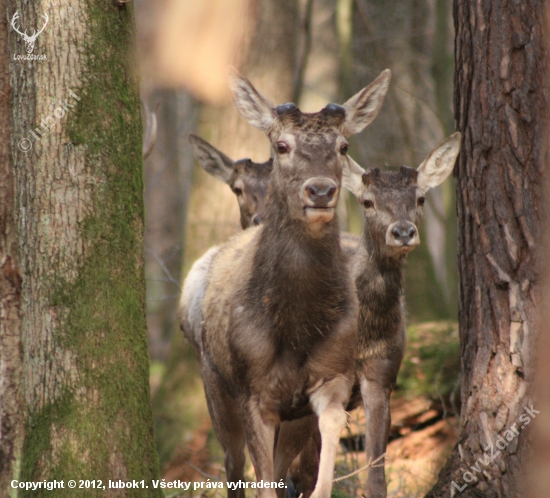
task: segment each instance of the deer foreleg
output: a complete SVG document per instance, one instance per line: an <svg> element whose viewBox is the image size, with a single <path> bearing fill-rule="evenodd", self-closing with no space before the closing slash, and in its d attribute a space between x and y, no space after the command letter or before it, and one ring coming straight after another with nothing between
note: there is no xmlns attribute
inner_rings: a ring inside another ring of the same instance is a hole
<svg viewBox="0 0 550 498"><path fill-rule="evenodd" d="M261 412L259 405L259 401L253 397L246 402L244 413L244 424L247 443L250 455L255 471L257 482L262 481L270 483L274 482L274 470L273 459L275 436L275 430L279 421L275 416L271 417L267 414ZM276 498L276 491L271 488L257 488L257 496L260 498Z"/></svg>
<svg viewBox="0 0 550 498"><path fill-rule="evenodd" d="M275 452L275 461L274 465L275 471L275 482L279 482L280 479L285 479L289 468L291 464L313 436L317 429L317 417L313 415L299 419L282 423L278 434ZM285 488L277 489L277 493L280 498L285 496L286 492Z"/></svg>
<svg viewBox="0 0 550 498"><path fill-rule="evenodd" d="M311 498L328 498L331 494L335 461L340 435L346 423L346 415L344 406L349 397L349 385L347 379L343 377L338 377L323 385L320 389L310 396L310 403L319 420L319 430L321 437L321 449L317 482Z"/></svg>
<svg viewBox="0 0 550 498"><path fill-rule="evenodd" d="M214 370L210 368L208 362L203 362L201 366L201 371L204 381L204 385L208 409L212 420L214 430L225 454L224 463L226 472L227 488L227 498L244 498L244 489L239 486L229 485L229 483L237 484L244 479L245 455L244 451L245 441L245 433L238 406L225 390L222 383Z"/></svg>
<svg viewBox="0 0 550 498"><path fill-rule="evenodd" d="M366 498L385 498L387 494L384 466L386 460L382 457L386 450L391 422L390 407L390 397L395 381L399 364L395 367L394 362L386 359L369 360L368 371L359 374L361 393L366 416L365 441L365 446L367 461L375 462L373 467L368 469L367 480L365 491Z"/></svg>

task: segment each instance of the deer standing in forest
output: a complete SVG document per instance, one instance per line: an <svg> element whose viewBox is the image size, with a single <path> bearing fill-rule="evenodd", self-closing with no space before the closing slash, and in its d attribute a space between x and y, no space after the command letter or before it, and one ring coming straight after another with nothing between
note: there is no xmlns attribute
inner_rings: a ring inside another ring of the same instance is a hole
<svg viewBox="0 0 550 498"><path fill-rule="evenodd" d="M208 406L216 434L224 450L227 481L234 484L244 480L244 444L248 446L258 481L272 482L275 433L281 421L294 419L313 413L317 416L322 445L317 484L313 493L314 498L330 497L335 455L355 372L352 360L357 338L357 299L340 244L336 208L347 151L346 137L361 131L376 117L388 88L390 73L386 71L342 106L330 104L318 113L304 114L293 103L273 107L244 77L234 76L231 84L236 108L249 122L266 133L274 151L272 177L266 202L264 224L246 231L221 247L206 264L209 268L204 295L200 307L202 330L197 343ZM257 495L275 497L275 490L261 487ZM228 488L228 496L244 496L243 488ZM182 297L182 315L190 310Z"/></svg>
<svg viewBox="0 0 550 498"><path fill-rule="evenodd" d="M452 172L460 146L460 133L455 133L436 147L416 170L403 166L397 171L381 171L377 168L365 171L348 156L348 164L344 169L343 185L352 192L364 208L365 221L363 234L355 250L351 250L353 239L347 249L353 253L349 262L359 302L358 341L356 352L356 381L347 410L355 409L362 401L366 414L365 447L368 461L378 461L368 471L365 493L366 498L385 498L387 493L384 469L384 459L391 422L389 403L403 356L406 341L402 275L404 259L420 242L417 226L422 215L426 191L442 183ZM288 467L296 455L306 446L301 456L304 462L300 475L304 497L310 496L315 480L316 465L310 466L317 458L319 443L315 420L306 418L300 421L284 424L281 428L277 445L276 478L284 477Z"/></svg>

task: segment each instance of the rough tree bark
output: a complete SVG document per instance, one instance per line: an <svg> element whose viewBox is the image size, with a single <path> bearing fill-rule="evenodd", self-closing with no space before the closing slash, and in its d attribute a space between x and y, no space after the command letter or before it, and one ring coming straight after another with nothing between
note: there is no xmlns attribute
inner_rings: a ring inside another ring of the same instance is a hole
<svg viewBox="0 0 550 498"><path fill-rule="evenodd" d="M135 21L131 4L116 6L114 2L87 0L31 3L19 0L8 2L8 13L19 12L22 30L38 29L44 23L43 13L49 16L48 25L36 40L34 55L46 55L46 60L12 60L10 68L16 196L16 212L23 286L23 358L25 441L17 465L20 481L65 480L65 489L55 490L55 496L123 496L127 492L115 489L67 490L68 479L113 480L143 480L150 489L132 489L132 496L162 496L161 490L152 489L150 480L158 476L158 463L153 441L144 304L143 239L143 194L140 104L132 51ZM26 54L21 35L9 30L9 54ZM51 495L44 489L31 492L33 497Z"/></svg>
<svg viewBox="0 0 550 498"><path fill-rule="evenodd" d="M14 205L14 181L12 156L10 144L11 127L10 104L10 89L8 69L9 54L8 47L8 25L5 0L0 0L0 86L0 494L9 489L9 484L15 473L16 456L20 450L23 438L21 369L22 365L21 334L21 277L18 265L18 251L16 233Z"/></svg>
<svg viewBox="0 0 550 498"><path fill-rule="evenodd" d="M459 232L460 303L459 310L462 369L462 412L458 443L429 496L442 497L458 491L451 481L464 488L460 497L517 497L526 495L518 485L529 449L529 427L524 416L531 420L538 413L529 411L533 403L531 388L534 367L533 356L537 334L535 319L539 272L535 249L539 241L542 210L541 201L543 172L547 175L545 113L546 59L544 26L547 2L540 0L528 0L520 2L494 2L490 0L467 2L456 0L454 6L456 33L455 111L459 131L463 133L462 150L456 167ZM496 456L492 461L482 455L491 456L490 445L497 445L497 436L504 436L504 441L494 448ZM519 435L505 433L515 425Z"/></svg>

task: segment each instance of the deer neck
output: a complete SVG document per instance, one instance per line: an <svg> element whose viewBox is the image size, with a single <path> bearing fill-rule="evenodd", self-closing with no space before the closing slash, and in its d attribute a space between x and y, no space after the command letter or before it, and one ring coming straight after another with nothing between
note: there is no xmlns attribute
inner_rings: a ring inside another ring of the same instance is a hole
<svg viewBox="0 0 550 498"><path fill-rule="evenodd" d="M381 274L391 275L393 274L398 275L401 279L403 265L406 257L404 254L396 255L388 253L384 235L373 233L373 231L367 222L365 221L363 233L361 240L362 246L369 256L370 264L377 268Z"/></svg>
<svg viewBox="0 0 550 498"><path fill-rule="evenodd" d="M384 302L384 307L398 306L402 297L404 255L394 256L388 254L383 237L377 237L366 222L361 244L363 249L360 253L356 280L361 280L361 291L359 295L360 304L369 305L369 302Z"/></svg>
<svg viewBox="0 0 550 498"><path fill-rule="evenodd" d="M266 217L253 263L252 274L247 286L248 302L254 303L256 316L263 316L263 323L269 323L273 339L280 348L293 350L306 354L313 342L329 336L335 325L349 310L351 292L348 274L339 240L338 220L334 219L324 228L322 237L312 237L301 220L292 220L289 214L284 194L272 185L266 203Z"/></svg>

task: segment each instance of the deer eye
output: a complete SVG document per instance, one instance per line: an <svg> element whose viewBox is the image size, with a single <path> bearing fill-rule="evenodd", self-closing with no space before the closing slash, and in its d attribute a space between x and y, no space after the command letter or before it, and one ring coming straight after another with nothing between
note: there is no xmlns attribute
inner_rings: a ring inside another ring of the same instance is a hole
<svg viewBox="0 0 550 498"><path fill-rule="evenodd" d="M276 147L277 145L277 151L281 154L287 153L289 149L287 144L284 142L277 142Z"/></svg>
<svg viewBox="0 0 550 498"><path fill-rule="evenodd" d="M238 187L234 187L233 190L234 193L238 196L242 195L242 189Z"/></svg>
<svg viewBox="0 0 550 498"><path fill-rule="evenodd" d="M348 151L349 146L347 145L349 144L343 144L340 149L340 153L343 155L346 155Z"/></svg>
<svg viewBox="0 0 550 498"><path fill-rule="evenodd" d="M363 206L367 209L373 208L374 206L374 205L373 201L367 199L363 201Z"/></svg>
<svg viewBox="0 0 550 498"><path fill-rule="evenodd" d="M423 196L418 198L417 202L419 206L423 206L425 203L425 199L426 201L425 196L424 198Z"/></svg>

